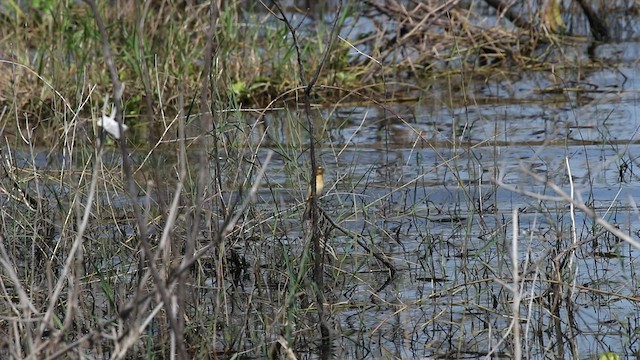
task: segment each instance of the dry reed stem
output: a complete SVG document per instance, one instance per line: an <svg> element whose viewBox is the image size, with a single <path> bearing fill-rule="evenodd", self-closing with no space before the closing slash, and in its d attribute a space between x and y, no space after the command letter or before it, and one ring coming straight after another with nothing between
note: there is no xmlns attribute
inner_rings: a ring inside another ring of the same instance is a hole
<svg viewBox="0 0 640 360"><path fill-rule="evenodd" d="M554 197L532 192L514 187L503 182L499 176L491 181L503 188L512 192L522 194L539 200L543 200L561 202L565 202L572 205L576 209L583 212L597 223L615 236L626 242L633 247L640 250L640 242L636 240L599 216L594 210L581 201L579 194L574 198L563 190L555 183L536 174L523 166L521 170L526 175L530 177L538 183L546 185L558 195Z"/></svg>

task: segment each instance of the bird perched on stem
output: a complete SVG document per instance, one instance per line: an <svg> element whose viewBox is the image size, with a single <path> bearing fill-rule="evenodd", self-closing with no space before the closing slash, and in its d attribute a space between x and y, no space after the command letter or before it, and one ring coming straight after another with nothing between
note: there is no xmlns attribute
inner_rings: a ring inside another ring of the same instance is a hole
<svg viewBox="0 0 640 360"><path fill-rule="evenodd" d="M323 167L319 166L315 170L315 180L316 190L315 194L317 198L322 192L324 187L324 171ZM311 202L313 194L312 190L313 182L312 180L308 188L306 200L306 206L304 216L305 219L309 219L311 214Z"/></svg>

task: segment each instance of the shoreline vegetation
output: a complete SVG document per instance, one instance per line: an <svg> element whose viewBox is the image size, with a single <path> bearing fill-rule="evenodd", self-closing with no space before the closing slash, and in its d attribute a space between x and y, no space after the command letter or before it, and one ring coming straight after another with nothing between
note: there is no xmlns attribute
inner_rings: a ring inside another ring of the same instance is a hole
<svg viewBox="0 0 640 360"><path fill-rule="evenodd" d="M524 9L514 8L495 1L473 3L473 7L466 7L459 1L424 3L407 13L400 2L366 2L362 4L346 4L338 21L341 32L319 74L313 103L322 106L393 98L417 100L429 89L416 88L417 84L449 77L510 77L525 71L554 71L603 65L579 55L563 53L561 49L594 44L590 33L569 34L556 0L522 15ZM21 11L9 5L2 9L0 27L4 39L0 45L2 105L10 105L9 118L29 118L31 126L38 125L38 143L50 145L62 130L60 118L69 110L78 108L81 120L94 117L103 95L110 92L111 76L105 61L102 40L89 7L82 1L36 1ZM126 122L136 127L137 140L142 144L159 138L162 126L153 123L163 114L176 115L180 109L177 93L190 103L196 99L201 90L210 4L185 1L116 1L98 3L115 64L124 86L123 98ZM291 34L277 14L257 3L232 2L215 8L217 13L212 58L212 72L217 110L248 108L261 109L295 105L301 95L298 54L304 65L305 77L310 77L319 64L331 27L322 19L330 19L336 4L325 5L324 13L312 14L295 7L283 10L301 41L295 49ZM575 11L569 18L571 29L589 29L586 12ZM605 30L596 38L609 38ZM603 27L595 16L596 30ZM506 9L499 17L496 9ZM88 106L78 107L88 100Z"/></svg>
<svg viewBox="0 0 640 360"><path fill-rule="evenodd" d="M414 147L434 145L430 138L393 110L393 105L426 103L465 108L487 101L467 88L471 81L505 80L531 73L544 73L550 87L539 91L563 94L590 91L571 82L588 70L611 66L596 57L599 44L626 36L601 16L605 7L577 0L568 9L558 0L512 6L498 0L328 2L317 8L248 1L94 0L9 0L0 5L1 228L0 233L0 357L17 359L96 358L194 359L403 357L405 349L387 352L397 339L408 340L455 323L462 300L464 316L489 309L483 327L491 331L466 333L466 325L448 331L451 338L411 345L412 357L507 356L514 358L584 356L566 336L574 306L576 250L585 240L576 238L575 211L594 221L581 226L596 237L604 234L636 249L638 241L551 181L524 168L521 172L556 195L551 198L502 183L500 163L460 166L461 159L481 160L457 138L458 124L452 124L448 147L433 163L413 154ZM410 157L420 171L413 179L394 175L402 161L393 160L359 174L359 161L340 163L355 133L338 150L326 132L337 124L336 109L364 107L381 111L379 131L411 133ZM568 208L552 226L556 242L547 249L552 255L527 264L517 261L518 208L483 207L475 189L497 194L499 188L538 200L535 211ZM438 275L434 252L455 242L430 233L435 223L466 228L464 251L450 258L467 261L451 273ZM435 221L424 174L443 169L456 178L452 187L461 191L452 213L438 211ZM403 262L392 246L405 247L402 237L408 223L421 258ZM637 6L606 8L619 21L638 18ZM412 312L433 307L435 318L418 319L415 329L405 329ZM418 279L433 290L404 300L401 284L414 290ZM270 111L287 127L281 134L269 127ZM389 310L389 320L370 323L366 314ZM521 324L548 322L548 328L524 333ZM482 139L497 155L500 139ZM430 275L410 276L402 272L419 267ZM483 246L469 250L467 240L480 238ZM617 349L592 350L615 359ZM467 181L478 165L480 181ZM536 290L540 300L530 301L525 295ZM483 234L472 232L477 218ZM496 177L481 183L488 172Z"/></svg>

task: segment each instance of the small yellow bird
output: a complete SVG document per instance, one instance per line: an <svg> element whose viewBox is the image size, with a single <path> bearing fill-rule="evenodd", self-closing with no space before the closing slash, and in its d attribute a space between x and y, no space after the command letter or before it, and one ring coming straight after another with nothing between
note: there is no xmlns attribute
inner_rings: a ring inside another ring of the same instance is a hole
<svg viewBox="0 0 640 360"><path fill-rule="evenodd" d="M315 170L316 195L319 197L323 190L324 186L324 167L318 166ZM305 220L310 218L311 207L312 191L313 182L311 182L308 188L306 200L306 206L304 216Z"/></svg>

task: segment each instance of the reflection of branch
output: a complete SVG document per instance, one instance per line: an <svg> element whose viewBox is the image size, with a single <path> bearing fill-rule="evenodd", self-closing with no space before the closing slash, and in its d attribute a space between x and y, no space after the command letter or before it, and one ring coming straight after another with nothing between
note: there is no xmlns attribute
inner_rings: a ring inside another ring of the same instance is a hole
<svg viewBox="0 0 640 360"><path fill-rule="evenodd" d="M523 166L521 169L525 174L537 182L543 184L553 190L560 197L551 197L519 189L510 185L504 183L501 178L492 179L493 183L509 191L526 195L539 200L566 201L583 212L601 226L615 236L626 242L637 249L640 249L640 242L635 240L625 233L596 214L594 210L582 202L577 200L568 194L553 182L545 178L534 173Z"/></svg>
<svg viewBox="0 0 640 360"><path fill-rule="evenodd" d="M591 32L595 40L600 41L605 41L609 39L609 36L607 28L604 23L588 3L583 0L577 0L578 4L580 5L584 12L589 22Z"/></svg>
<svg viewBox="0 0 640 360"><path fill-rule="evenodd" d="M505 3L500 0L485 0L486 3L496 9L500 15L504 14L504 16L516 26L520 28L527 29L532 29L532 23L520 16L517 12L513 10L513 7Z"/></svg>

